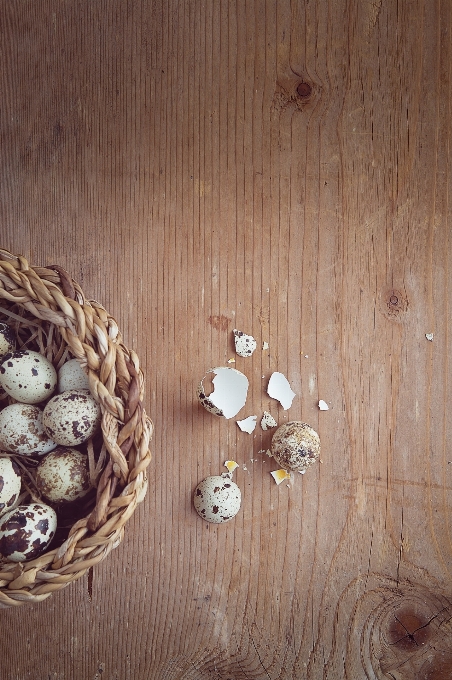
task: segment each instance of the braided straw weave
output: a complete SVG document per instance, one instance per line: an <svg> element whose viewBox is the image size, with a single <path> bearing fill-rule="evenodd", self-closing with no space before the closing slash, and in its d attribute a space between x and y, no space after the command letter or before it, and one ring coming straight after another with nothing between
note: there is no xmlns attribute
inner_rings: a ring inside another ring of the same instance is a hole
<svg viewBox="0 0 452 680"><path fill-rule="evenodd" d="M144 380L136 353L124 346L116 321L96 301L87 301L81 289L60 266L54 265L44 268L30 266L25 258L0 249L0 321L14 327L20 346L40 351L58 368L69 358L77 358L88 373L91 393L100 405L102 416L100 444L97 451L91 441L87 445L91 482L96 489L91 494L91 503L82 517L69 526L62 543L35 559L21 563L0 562L0 609L30 602L38 602L80 578L109 554L122 540L126 523L146 494L147 484L146 470L151 460L149 447L153 426L143 407ZM40 499L37 490L25 483L29 496L23 502Z"/></svg>

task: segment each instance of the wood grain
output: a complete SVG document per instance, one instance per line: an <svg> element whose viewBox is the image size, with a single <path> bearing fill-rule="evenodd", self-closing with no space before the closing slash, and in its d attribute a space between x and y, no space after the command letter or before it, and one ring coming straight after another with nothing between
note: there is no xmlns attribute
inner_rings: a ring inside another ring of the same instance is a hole
<svg viewBox="0 0 452 680"><path fill-rule="evenodd" d="M123 544L93 571L91 586L85 578L39 605L3 612L3 673L16 679L189 680L446 679L452 674L451 538L452 474L449 361L451 351L451 121L452 5L445 0L404 2L343 0L319 2L279 0L184 1L8 2L1 2L0 210L2 246L39 264L59 263L117 318L127 345L137 350L147 379L146 409L155 423L149 495L130 521ZM255 354L234 364L250 378L249 400L240 417L269 410L280 421L303 419L319 431L322 443L321 463L288 485L275 486L268 471L276 468L266 454L271 432L242 433L234 423L210 416L195 400L196 385L208 369L233 357L232 328L254 334L259 344ZM234 521L220 527L202 522L192 508L192 489L207 474L218 474L227 458L240 462L235 477L243 492L242 510ZM266 381L274 370L285 372L298 396L287 413L265 394ZM327 400L331 410L319 413L318 399Z"/></svg>

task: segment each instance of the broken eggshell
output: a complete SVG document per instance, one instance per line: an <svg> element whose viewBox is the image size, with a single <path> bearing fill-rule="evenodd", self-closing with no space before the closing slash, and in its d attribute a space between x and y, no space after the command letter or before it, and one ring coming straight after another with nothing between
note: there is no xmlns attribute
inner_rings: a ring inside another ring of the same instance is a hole
<svg viewBox="0 0 452 680"><path fill-rule="evenodd" d="M247 395L249 382L246 376L236 369L227 367L218 367L209 370L199 384L197 392L198 398L202 405L211 413L227 419L234 417L242 409L245 404ZM209 373L214 373L215 377L212 380L214 391L207 395L204 385L204 381Z"/></svg>
<svg viewBox="0 0 452 680"><path fill-rule="evenodd" d="M291 421L280 426L273 435L271 447L271 454L281 467L285 469L304 473L309 466L316 462L320 455L320 440L319 436L315 430L307 424L299 421Z"/></svg>
<svg viewBox="0 0 452 680"><path fill-rule="evenodd" d="M263 416L261 420L261 426L263 431L277 427L277 422L269 412L265 411L264 410Z"/></svg>
<svg viewBox="0 0 452 680"><path fill-rule="evenodd" d="M250 434L254 431L256 426L257 416L253 415L252 415L240 421L237 421L237 424L241 430Z"/></svg>
<svg viewBox="0 0 452 680"><path fill-rule="evenodd" d="M207 521L213 523L224 523L232 519L239 511L241 504L241 493L240 489L231 479L231 473L223 473L222 475L210 476L201 481L196 487L193 500L195 509L200 516Z"/></svg>
<svg viewBox="0 0 452 680"><path fill-rule="evenodd" d="M242 357L246 357L250 356L255 350L257 346L256 340L251 336L246 334L241 331L235 329L233 330L235 346L235 350L238 355Z"/></svg>
<svg viewBox="0 0 452 680"><path fill-rule="evenodd" d="M280 402L284 410L288 410L291 406L294 398L296 395L291 388L287 379L281 372L274 372L271 376L268 384L267 391L268 395Z"/></svg>

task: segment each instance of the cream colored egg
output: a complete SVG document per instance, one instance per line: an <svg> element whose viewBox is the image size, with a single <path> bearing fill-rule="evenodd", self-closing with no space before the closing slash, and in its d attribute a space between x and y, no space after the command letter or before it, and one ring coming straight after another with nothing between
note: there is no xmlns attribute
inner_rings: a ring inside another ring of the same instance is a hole
<svg viewBox="0 0 452 680"><path fill-rule="evenodd" d="M9 452L25 455L30 455L34 454L41 455L49 452L58 446L53 440L45 431L43 425L43 412L38 406L29 404L15 403L4 408L0 413L0 448Z"/></svg>
<svg viewBox="0 0 452 680"><path fill-rule="evenodd" d="M57 503L74 501L86 495L90 488L89 466L87 455L73 448L58 447L42 459L36 470L36 483L40 491L47 500Z"/></svg>
<svg viewBox="0 0 452 680"><path fill-rule="evenodd" d="M36 404L43 401L52 395L55 389L57 381L57 373L51 362L38 352L27 350L21 350L13 352L9 352L2 357L0 365L0 383L6 393L21 403Z"/></svg>
<svg viewBox="0 0 452 680"><path fill-rule="evenodd" d="M8 457L0 457L0 516L13 509L17 503L20 494L21 486L21 479L20 470L16 463Z"/></svg>
<svg viewBox="0 0 452 680"><path fill-rule="evenodd" d="M0 518L0 556L9 561L20 562L33 559L45 552L55 533L57 525L57 517L55 511L50 507L42 503L31 503L27 505L20 505Z"/></svg>
<svg viewBox="0 0 452 680"><path fill-rule="evenodd" d="M239 487L231 480L229 472L221 475L210 476L201 481L196 488L193 500L195 509L202 518L211 523L223 523L232 519L239 511L241 504L241 492Z"/></svg>
<svg viewBox="0 0 452 680"><path fill-rule="evenodd" d="M62 393L69 390L78 389L89 390L89 380L87 375L77 359L72 359L62 365L58 372L58 392Z"/></svg>
<svg viewBox="0 0 452 680"><path fill-rule="evenodd" d="M320 455L320 440L319 436L315 430L307 424L299 421L291 421L280 426L273 435L271 447L271 454L274 458L284 470L288 470L297 471L303 473L306 469L317 461Z"/></svg>
<svg viewBox="0 0 452 680"><path fill-rule="evenodd" d="M43 423L46 433L58 444L71 447L78 445L92 437L99 427L101 420L101 411L98 404L87 390L70 390L52 397L44 408L43 417Z"/></svg>

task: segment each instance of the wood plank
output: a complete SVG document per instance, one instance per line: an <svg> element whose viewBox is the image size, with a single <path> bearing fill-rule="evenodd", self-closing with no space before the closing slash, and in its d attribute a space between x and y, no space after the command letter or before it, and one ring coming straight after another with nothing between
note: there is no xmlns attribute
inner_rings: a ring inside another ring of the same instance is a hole
<svg viewBox="0 0 452 680"><path fill-rule="evenodd" d="M4 3L1 14L0 198L2 246L27 256L34 264L60 264L117 318L127 344L137 350L147 379L146 407L155 424L149 495L129 522L123 544L94 570L91 596L86 577L38 605L3 611L3 666L8 677L158 680L346 678L440 679L451 676L451 435L449 370L452 269L450 265L451 3L330 0L321 3L265 0L197 3L130 0ZM249 402L239 417L270 410L280 423L301 418L318 430L322 443L321 463L288 485L275 486L269 471L278 467L261 451L268 448L272 432L242 433L234 423L210 416L195 400L196 385L208 369L233 357L232 328L254 334L259 348L250 359L236 358L235 366L250 378ZM207 474L219 474L228 457L241 464L234 476L244 495L240 514L227 525L208 525L196 515L191 502L194 487ZM286 374L298 396L287 413L265 394L266 381L275 369ZM327 400L331 410L319 413L318 398Z"/></svg>

